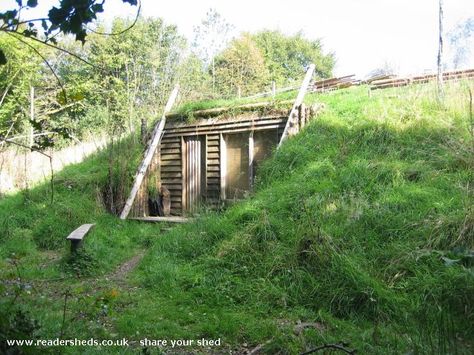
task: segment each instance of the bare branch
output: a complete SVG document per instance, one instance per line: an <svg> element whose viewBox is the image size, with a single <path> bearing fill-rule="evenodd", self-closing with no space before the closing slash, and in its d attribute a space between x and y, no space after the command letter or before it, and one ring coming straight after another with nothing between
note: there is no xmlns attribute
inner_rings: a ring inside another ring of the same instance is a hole
<svg viewBox="0 0 474 355"><path fill-rule="evenodd" d="M111 36L115 36L120 35L126 32L135 26L139 18L139 16L141 11L141 7L142 5L140 0L138 0L138 7L136 15L134 20L132 24L128 27L121 31L112 33L102 32L96 31L90 28L86 28L90 31L96 34L100 35Z"/></svg>

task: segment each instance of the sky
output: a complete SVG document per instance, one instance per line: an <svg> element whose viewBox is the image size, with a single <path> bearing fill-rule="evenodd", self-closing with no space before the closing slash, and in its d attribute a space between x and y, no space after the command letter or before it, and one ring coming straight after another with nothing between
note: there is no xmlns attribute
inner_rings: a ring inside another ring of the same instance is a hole
<svg viewBox="0 0 474 355"><path fill-rule="evenodd" d="M193 39L193 28L201 23L210 8L216 9L229 23L235 26L236 33L244 31L252 32L264 29L277 29L288 34L293 34L301 30L308 39L321 39L325 52L334 52L337 60L335 75L355 74L359 77L365 77L371 70L388 65L402 75L422 73L436 68L436 60L438 48L438 0L236 0L170 0L164 1L142 0L142 15L148 17L161 17L169 24L176 24L180 32L189 39ZM444 0L444 24L446 32L458 23L470 17L474 17L474 0ZM114 16L133 17L137 9L118 0L106 0L105 11L101 16L102 21L110 22ZM35 16L49 8L58 1L52 0L39 0L39 8L35 10ZM474 68L474 47L467 67ZM4 5L15 0L0 0Z"/></svg>

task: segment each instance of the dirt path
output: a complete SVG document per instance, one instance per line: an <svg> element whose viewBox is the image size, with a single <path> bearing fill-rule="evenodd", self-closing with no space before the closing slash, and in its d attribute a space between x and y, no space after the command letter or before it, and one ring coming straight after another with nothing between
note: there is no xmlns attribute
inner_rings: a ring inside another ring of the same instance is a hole
<svg viewBox="0 0 474 355"><path fill-rule="evenodd" d="M136 254L136 255L119 266L112 274L108 276L109 279L118 281L119 280L123 280L137 265L141 260L145 254L145 251L141 251Z"/></svg>

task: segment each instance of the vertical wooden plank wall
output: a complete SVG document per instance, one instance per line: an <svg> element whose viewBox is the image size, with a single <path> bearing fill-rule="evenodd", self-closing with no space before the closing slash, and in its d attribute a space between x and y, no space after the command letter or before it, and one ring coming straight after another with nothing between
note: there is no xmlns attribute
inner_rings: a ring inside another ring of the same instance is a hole
<svg viewBox="0 0 474 355"><path fill-rule="evenodd" d="M169 137L163 136L160 147L161 161L161 169L159 177L161 180L161 185L170 191L171 207L171 215L177 215L181 214L182 204L182 183L183 179L182 168L182 154L181 141L180 137Z"/></svg>
<svg viewBox="0 0 474 355"><path fill-rule="evenodd" d="M145 175L142 183L138 191L130 212L130 215L134 217L141 217L148 216L149 214L148 197L149 193L148 193L150 184L154 184L154 185L158 191L160 184L160 151L161 150L157 149L153 156L148 169Z"/></svg>

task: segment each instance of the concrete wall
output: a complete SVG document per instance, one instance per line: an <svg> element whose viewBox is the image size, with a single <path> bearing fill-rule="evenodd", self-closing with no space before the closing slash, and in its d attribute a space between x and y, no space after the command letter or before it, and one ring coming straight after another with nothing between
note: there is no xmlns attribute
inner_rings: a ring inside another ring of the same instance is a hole
<svg viewBox="0 0 474 355"><path fill-rule="evenodd" d="M50 178L50 162L49 158L37 152L30 152L20 147L10 145L0 151L0 194L13 193L28 186L30 187L35 185ZM97 137L88 141L82 142L60 150L44 152L53 156L53 168L55 172L70 164L78 163L82 161L91 154L106 146L107 141L105 137Z"/></svg>

